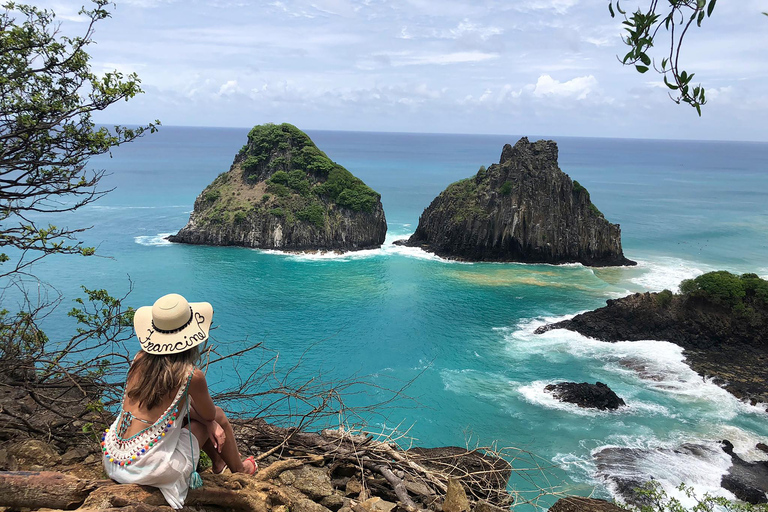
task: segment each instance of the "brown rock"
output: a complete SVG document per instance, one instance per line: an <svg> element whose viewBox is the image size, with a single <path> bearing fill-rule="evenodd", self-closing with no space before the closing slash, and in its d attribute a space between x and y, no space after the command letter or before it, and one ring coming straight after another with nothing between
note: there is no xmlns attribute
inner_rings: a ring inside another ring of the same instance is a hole
<svg viewBox="0 0 768 512"><path fill-rule="evenodd" d="M351 478L346 485L346 496L359 495L363 489L361 481L355 478Z"/></svg>
<svg viewBox="0 0 768 512"><path fill-rule="evenodd" d="M54 469L55 466L61 463L61 456L48 444L42 441L30 439L11 445L8 449L8 455L14 458L19 468L30 468L37 467L43 469Z"/></svg>
<svg viewBox="0 0 768 512"><path fill-rule="evenodd" d="M379 497L373 497L366 500L353 507L353 511L358 512L391 512L396 508L396 504L383 500Z"/></svg>
<svg viewBox="0 0 768 512"><path fill-rule="evenodd" d="M330 512L329 509L307 498L294 501L293 506L290 508L291 512Z"/></svg>
<svg viewBox="0 0 768 512"><path fill-rule="evenodd" d="M763 443L757 443L756 448L761 451L767 453L768 453L768 445L767 445Z"/></svg>
<svg viewBox="0 0 768 512"><path fill-rule="evenodd" d="M331 482L330 477L325 469L305 465L300 468L283 472L279 477L280 481L285 484L291 485L310 498L314 500L320 500L334 494L334 490Z"/></svg>
<svg viewBox="0 0 768 512"><path fill-rule="evenodd" d="M549 510L551 512L625 512L625 510L612 503L602 500L591 498L579 497L573 496L558 500Z"/></svg>
<svg viewBox="0 0 768 512"><path fill-rule="evenodd" d="M473 512L508 512L510 509L505 509L491 504L481 499L476 505Z"/></svg>
<svg viewBox="0 0 768 512"><path fill-rule="evenodd" d="M411 478L406 477L403 482L405 486L409 493L421 496L429 496L435 494L428 486L421 482L414 480Z"/></svg>
<svg viewBox="0 0 768 512"><path fill-rule="evenodd" d="M331 510L335 512L342 508L344 504L344 500L342 496L338 494L334 493L321 499L320 504Z"/></svg>
<svg viewBox="0 0 768 512"><path fill-rule="evenodd" d="M75 448L71 448L65 453L61 457L61 463L65 465L69 465L74 464L83 460L86 456L82 449Z"/></svg>
<svg viewBox="0 0 768 512"><path fill-rule="evenodd" d="M470 509L470 504L465 491L459 480L455 479L449 479L447 488L446 497L442 507L444 512L468 512Z"/></svg>

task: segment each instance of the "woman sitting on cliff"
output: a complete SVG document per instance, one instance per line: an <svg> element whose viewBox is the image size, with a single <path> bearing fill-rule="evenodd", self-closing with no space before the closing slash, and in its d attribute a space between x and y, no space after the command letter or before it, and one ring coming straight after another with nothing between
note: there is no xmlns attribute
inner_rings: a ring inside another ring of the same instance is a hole
<svg viewBox="0 0 768 512"><path fill-rule="evenodd" d="M158 487L172 509L182 508L189 489L203 484L196 470L201 446L213 462L213 473L220 473L227 466L232 472L255 473L256 465L253 456L241 461L232 428L222 410L214 405L209 393L205 374L195 366L200 356L199 345L207 341L213 312L210 303L189 303L179 294L169 294L158 299L152 307L146 306L137 310L134 319L134 327L142 349L135 357L129 369L120 414L102 438L103 462L107 475L118 483L132 483Z"/></svg>

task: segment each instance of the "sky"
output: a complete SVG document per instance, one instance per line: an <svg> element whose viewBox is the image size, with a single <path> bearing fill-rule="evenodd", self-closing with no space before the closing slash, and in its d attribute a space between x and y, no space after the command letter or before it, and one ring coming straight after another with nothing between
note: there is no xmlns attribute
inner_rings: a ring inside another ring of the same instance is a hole
<svg viewBox="0 0 768 512"><path fill-rule="evenodd" d="M700 119L692 107L672 103L658 73L638 74L633 67L623 67L616 57L628 52L621 40L621 19L611 19L605 0L118 0L110 19L98 22L90 51L95 72L137 72L145 94L101 112L95 120L106 123L146 123L158 118L165 125L248 127L266 122L289 122L303 129L370 131L768 141L768 16L768 0L719 0L712 17L687 35L681 55L682 67L707 89L708 102ZM83 27L77 0L47 0L30 3L55 10L66 34ZM670 39L663 29L651 54L660 63ZM624 0L623 7L631 11L642 4Z"/></svg>

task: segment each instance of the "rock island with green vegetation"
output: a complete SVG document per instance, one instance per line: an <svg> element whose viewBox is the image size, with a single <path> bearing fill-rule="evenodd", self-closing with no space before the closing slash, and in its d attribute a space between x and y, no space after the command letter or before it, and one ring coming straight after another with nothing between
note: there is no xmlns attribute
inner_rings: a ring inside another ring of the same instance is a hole
<svg viewBox="0 0 768 512"><path fill-rule="evenodd" d="M555 142L542 140L532 143L523 137L513 146L505 144L499 164L493 164L489 168L481 167L475 176L449 185L422 214L416 232L403 244L418 247L448 258L470 261L504 261L559 264L577 262L592 266L635 265L622 254L620 226L609 222L591 201L587 190L558 168L558 150Z"/></svg>
<svg viewBox="0 0 768 512"><path fill-rule="evenodd" d="M387 225L379 194L320 150L306 134L291 124L260 124L249 131L247 144L237 154L230 170L219 175L196 199L188 224L168 240L175 242L212 245L228 245L294 251L317 250L334 250L343 251L378 248L385 240Z"/></svg>

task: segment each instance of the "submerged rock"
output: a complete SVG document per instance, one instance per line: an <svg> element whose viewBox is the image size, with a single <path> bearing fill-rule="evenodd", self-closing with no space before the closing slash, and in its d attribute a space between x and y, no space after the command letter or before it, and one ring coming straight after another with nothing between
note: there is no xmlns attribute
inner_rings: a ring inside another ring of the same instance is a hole
<svg viewBox="0 0 768 512"><path fill-rule="evenodd" d="M441 193L422 214L415 232L404 244L420 247L444 257L472 261L508 261L557 264L575 262L593 266L635 265L622 252L620 226L609 222L591 201L588 191L558 168L558 150L555 142L542 140L532 143L524 137L513 146L505 145L499 163L481 169L475 176L452 184Z"/></svg>
<svg viewBox="0 0 768 512"><path fill-rule="evenodd" d="M584 408L595 408L601 410L615 410L622 406L626 405L623 399L619 397L604 383L598 382L596 384L568 382L562 382L557 384L547 385L545 391L551 392L556 398L563 402L573 403Z"/></svg>
<svg viewBox="0 0 768 512"><path fill-rule="evenodd" d="M171 242L212 245L231 245L265 249L276 249L292 251L319 250L346 251L380 247L385 239L387 226L380 195L344 168L329 159L304 132L289 124L278 125L268 124L254 127L249 134L247 143L237 155L229 171L218 176L196 199L188 224L175 235L168 237Z"/></svg>

